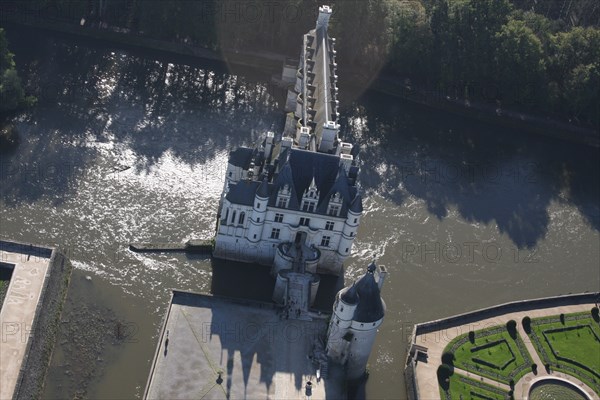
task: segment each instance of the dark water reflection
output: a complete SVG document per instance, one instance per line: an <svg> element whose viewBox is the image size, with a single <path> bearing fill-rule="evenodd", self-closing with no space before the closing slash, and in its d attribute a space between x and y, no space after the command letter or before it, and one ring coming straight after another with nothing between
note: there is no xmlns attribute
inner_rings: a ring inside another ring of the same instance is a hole
<svg viewBox="0 0 600 400"><path fill-rule="evenodd" d="M347 112L346 131L352 140L363 144L362 159L375 162L366 162L362 172L361 182L368 191L375 191L401 206L407 196L414 196L425 201L428 212L440 220L447 218L449 209L456 208L465 221L496 225L501 233L506 233L518 248L532 248L545 236L550 220L548 208L553 200L575 205L595 231L600 229L600 214L598 210L600 170L598 150L538 137L534 137L466 119L391 101L389 97L369 94Z"/></svg>
<svg viewBox="0 0 600 400"><path fill-rule="evenodd" d="M172 288L233 295L239 287L258 298L269 296L256 288L273 284L267 274L255 274L255 281L229 267L198 257L173 254L137 254L126 250L130 241L175 241L212 236L216 207L223 183L228 151L242 144L253 144L265 129L282 130L284 94L268 85L269 73L249 70L243 76L229 74L223 66L145 52L125 51L94 43L9 30L11 42L29 89L39 96L39 104L18 119L23 144L12 154L1 154L0 236L18 240L61 245L76 266L64 322L70 328L62 332L50 372L45 397L133 398L143 393L160 323ZM346 264L346 281L357 278L374 255L391 271L383 292L388 310L370 361L371 377L365 390L370 398L400 398L404 392L402 373L407 339L414 323L510 300L599 289L600 278L597 266L600 259L599 150L507 130L406 104L384 95L368 93L342 110L343 133L361 146L361 183L366 193L365 211L352 256ZM85 369L71 335L95 332ZM106 326L117 322L136 327L135 341L116 341ZM86 325L77 330L78 318L85 318Z"/></svg>

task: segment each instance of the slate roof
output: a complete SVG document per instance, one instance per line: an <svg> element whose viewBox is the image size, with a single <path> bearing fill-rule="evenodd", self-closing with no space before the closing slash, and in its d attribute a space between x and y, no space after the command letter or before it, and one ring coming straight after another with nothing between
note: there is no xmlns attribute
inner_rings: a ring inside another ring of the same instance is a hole
<svg viewBox="0 0 600 400"><path fill-rule="evenodd" d="M257 190L256 195L264 199L269 197L269 185L266 177L264 177Z"/></svg>
<svg viewBox="0 0 600 400"><path fill-rule="evenodd" d="M253 148L244 147L240 147L235 150L230 152L229 157L229 163L235 166L240 167L246 170L249 168L254 152Z"/></svg>
<svg viewBox="0 0 600 400"><path fill-rule="evenodd" d="M343 301L347 304L353 305L358 303L359 299L355 283L350 287L345 289L341 295L340 297L342 301Z"/></svg>
<svg viewBox="0 0 600 400"><path fill-rule="evenodd" d="M242 180L234 184L230 185L229 190L225 198L231 203L252 206L254 202L256 192L261 182L258 181Z"/></svg>
<svg viewBox="0 0 600 400"><path fill-rule="evenodd" d="M370 323L375 322L383 318L385 311L385 305L380 295L380 291L373 272L369 270L355 285L359 300L357 307L354 314L353 320L363 323Z"/></svg>
<svg viewBox="0 0 600 400"><path fill-rule="evenodd" d="M356 214L361 214L363 210L362 199L362 198L358 193L350 205L350 211L351 211Z"/></svg>
<svg viewBox="0 0 600 400"><path fill-rule="evenodd" d="M304 75L307 80L307 87L302 94L304 99L303 106L303 125L311 127L312 131L320 139L322 133L323 125L328 121L336 121L337 117L337 106L335 102L334 92L336 83L333 72L334 70L332 56L333 46L328 34L326 25L312 30L305 36L309 47L305 50L305 68Z"/></svg>
<svg viewBox="0 0 600 400"><path fill-rule="evenodd" d="M345 216L350 205L357 193L357 188L351 184L344 169L339 164L339 156L299 149L290 149L288 160L280 160L283 164L271 187L269 206L276 206L277 197L279 189L287 183L292 191L290 203L287 208L298 209L302 201L302 195L314 179L319 195L319 202L316 209L317 213L326 214L330 197L338 191L342 197L343 201L340 216Z"/></svg>

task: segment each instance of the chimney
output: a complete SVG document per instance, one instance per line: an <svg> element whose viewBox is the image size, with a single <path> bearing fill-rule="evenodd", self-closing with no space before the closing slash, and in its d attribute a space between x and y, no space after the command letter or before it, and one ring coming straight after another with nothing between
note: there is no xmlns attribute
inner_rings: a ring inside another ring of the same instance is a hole
<svg viewBox="0 0 600 400"><path fill-rule="evenodd" d="M265 144L265 148L264 155L266 160L270 160L270 157L273 146L274 134L273 132L269 131L266 135Z"/></svg>
<svg viewBox="0 0 600 400"><path fill-rule="evenodd" d="M301 127L298 132L299 134L298 138L299 146L300 148L304 149L308 146L310 138L310 128L308 127Z"/></svg>
<svg viewBox="0 0 600 400"><path fill-rule="evenodd" d="M317 25L316 28L318 29L323 27L327 29L330 17L332 13L332 9L328 6L326 5L322 5L324 6L319 7L319 13L317 21Z"/></svg>
<svg viewBox="0 0 600 400"><path fill-rule="evenodd" d="M343 165L344 168L347 174L348 174L353 162L353 156L349 154L340 154L340 164Z"/></svg>
<svg viewBox="0 0 600 400"><path fill-rule="evenodd" d="M293 139L290 137L283 137L281 141L281 147L282 149L286 148L290 148L292 147Z"/></svg>
<svg viewBox="0 0 600 400"><path fill-rule="evenodd" d="M381 291L384 281L387 275L387 271L385 267L381 265L379 267L377 283L380 291Z"/></svg>

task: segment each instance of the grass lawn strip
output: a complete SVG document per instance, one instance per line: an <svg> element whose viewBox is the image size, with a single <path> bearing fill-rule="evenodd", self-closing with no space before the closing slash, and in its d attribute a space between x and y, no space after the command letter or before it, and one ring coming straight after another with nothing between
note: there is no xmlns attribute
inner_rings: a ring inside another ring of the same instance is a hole
<svg viewBox="0 0 600 400"><path fill-rule="evenodd" d="M450 378L448 393L444 391L440 388L441 399L447 399L483 399L504 400L509 397L508 392L503 390L456 373L454 373Z"/></svg>
<svg viewBox="0 0 600 400"><path fill-rule="evenodd" d="M551 368L576 376L600 394L600 380L596 374L600 374L600 343L598 339L600 335L600 327L598 322L594 321L589 312L570 314L564 316L564 324L560 321L560 316L546 317L532 320L532 332L530 336L533 344L544 362L550 364ZM574 364L565 359L575 360ZM582 364L587 368L582 368L578 363ZM562 359L558 359L555 354L559 355Z"/></svg>
<svg viewBox="0 0 600 400"><path fill-rule="evenodd" d="M568 359L575 360L583 364L595 372L600 376L600 341L589 325L580 325L568 330L560 331L549 330L544 332L545 336L553 349L555 354Z"/></svg>
<svg viewBox="0 0 600 400"><path fill-rule="evenodd" d="M460 368L485 377L507 384L512 380L517 381L530 370L531 362L529 355L521 339L518 335L516 339L511 338L504 324L490 329L475 331L475 343L469 342L467 334L456 337L444 350L453 352L455 357L454 365Z"/></svg>

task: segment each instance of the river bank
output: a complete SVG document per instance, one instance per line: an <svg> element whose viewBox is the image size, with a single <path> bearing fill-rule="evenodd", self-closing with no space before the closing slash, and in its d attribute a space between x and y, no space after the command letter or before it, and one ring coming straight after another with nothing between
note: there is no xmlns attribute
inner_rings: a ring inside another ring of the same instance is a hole
<svg viewBox="0 0 600 400"><path fill-rule="evenodd" d="M513 109L503 108L491 102L486 103L476 102L452 96L444 90L416 86L403 77L381 73L369 82L368 90L379 92L417 104L512 129L519 129L531 134L553 137L600 148L600 135L597 129L573 124L547 115L530 114ZM39 29L72 36L82 36L90 39L113 43L124 48L149 49L181 56L207 60L221 63L270 71L274 74L279 74L286 59L286 55L263 51L247 51L235 49L222 49L218 51L188 44L155 39L116 28L101 29L92 27L83 27L58 21L48 22L17 14L2 15L2 22L28 28ZM364 82L366 78L357 73L351 71L339 80L344 84L352 86L359 82Z"/></svg>

